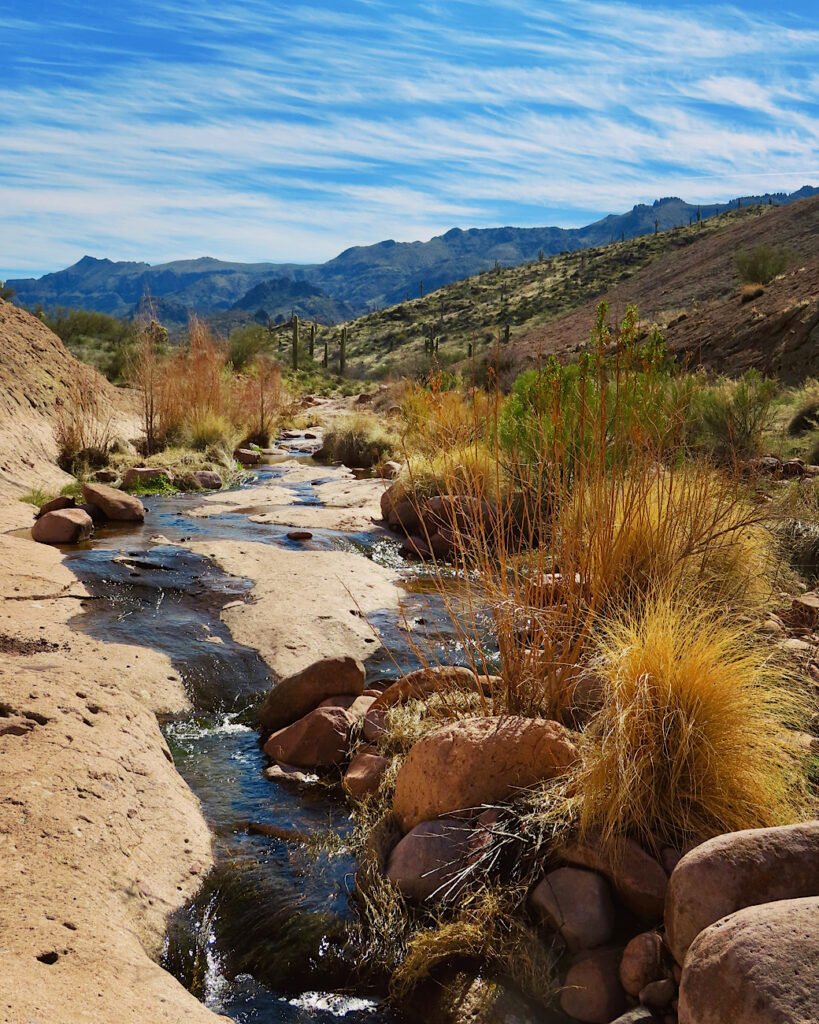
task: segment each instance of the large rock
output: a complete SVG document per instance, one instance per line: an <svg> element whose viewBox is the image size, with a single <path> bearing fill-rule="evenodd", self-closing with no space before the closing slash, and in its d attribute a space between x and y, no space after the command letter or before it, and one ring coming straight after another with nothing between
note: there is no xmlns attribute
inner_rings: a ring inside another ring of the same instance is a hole
<svg viewBox="0 0 819 1024"><path fill-rule="evenodd" d="M658 921L662 918L668 877L662 865L633 840L627 838L611 853L605 851L599 846L572 844L561 849L560 854L569 863L594 869L606 875L612 883L621 902L633 913L647 921Z"/></svg>
<svg viewBox="0 0 819 1024"><path fill-rule="evenodd" d="M193 475L200 487L206 490L217 490L221 489L223 482L222 478L218 472L206 470L194 471Z"/></svg>
<svg viewBox="0 0 819 1024"><path fill-rule="evenodd" d="M35 517L36 520L50 512L70 508L76 507L76 499L72 496L60 495L41 505Z"/></svg>
<svg viewBox="0 0 819 1024"><path fill-rule="evenodd" d="M420 823L398 842L389 856L386 873L390 881L408 898L421 901L436 896L442 898L455 895L460 888L458 875L467 867L468 841L472 830L470 826L461 820L444 818Z"/></svg>
<svg viewBox="0 0 819 1024"><path fill-rule="evenodd" d="M741 831L718 836L697 847L682 858L672 874L666 901L665 914L668 944L677 962L683 964L686 952L698 934L711 924L745 907L776 901L819 895L819 819L794 825Z"/></svg>
<svg viewBox="0 0 819 1024"><path fill-rule="evenodd" d="M535 888L529 898L530 904L543 923L558 931L572 953L606 944L613 935L615 923L614 907L607 880L601 874L577 868L565 867L550 872Z"/></svg>
<svg viewBox="0 0 819 1024"><path fill-rule="evenodd" d="M346 759L350 732L354 721L346 709L335 707L316 708L294 723L272 734L264 745L264 751L272 760L300 768L322 768L341 764Z"/></svg>
<svg viewBox="0 0 819 1024"><path fill-rule="evenodd" d="M573 1017L588 1024L608 1024L626 1010L626 995L619 982L619 951L614 949L592 951L574 962L567 973L561 993L560 1004L563 1011Z"/></svg>
<svg viewBox="0 0 819 1024"><path fill-rule="evenodd" d="M75 508L64 508L46 513L36 520L31 529L32 539L40 543L51 544L74 544L86 539L90 536L93 530L93 522L91 518L85 511Z"/></svg>
<svg viewBox="0 0 819 1024"><path fill-rule="evenodd" d="M234 457L241 465L250 466L258 464L261 458L261 452L251 449L240 448L234 451Z"/></svg>
<svg viewBox="0 0 819 1024"><path fill-rule="evenodd" d="M682 974L679 998L679 1024L810 1024L819 1019L819 897L808 897L748 907L720 920L700 933L689 948Z"/></svg>
<svg viewBox="0 0 819 1024"><path fill-rule="evenodd" d="M377 793L384 774L391 763L390 759L379 755L377 749L371 747L367 747L358 751L352 760L344 776L342 785L344 789L353 799L362 800Z"/></svg>
<svg viewBox="0 0 819 1024"><path fill-rule="evenodd" d="M642 932L630 940L624 949L620 965L620 977L621 983L626 992L635 997L649 984L662 978L664 974L662 938L657 931Z"/></svg>
<svg viewBox="0 0 819 1024"><path fill-rule="evenodd" d="M139 487L143 487L158 483L172 483L174 478L172 472L166 469L154 467L131 467L124 474L122 480L122 489L127 491Z"/></svg>
<svg viewBox="0 0 819 1024"><path fill-rule="evenodd" d="M397 776L393 810L404 830L408 831L420 822L430 820L442 815L507 799L520 790L560 774L577 760L577 751L566 730L558 723L541 719L495 716L460 720L440 727L419 740L411 749Z"/></svg>
<svg viewBox="0 0 819 1024"><path fill-rule="evenodd" d="M145 509L139 498L125 493L115 488L99 483L83 483L82 490L84 500L101 508L107 519L113 521L140 522L144 521Z"/></svg>
<svg viewBox="0 0 819 1024"><path fill-rule="evenodd" d="M315 708L324 700L340 695L360 696L363 692L366 673L363 664L356 658L349 656L337 656L323 659L278 682L269 693L259 713L259 721L264 732L272 732L278 730L302 717Z"/></svg>
<svg viewBox="0 0 819 1024"><path fill-rule="evenodd" d="M478 677L471 669L457 666L431 666L413 671L403 676L384 690L374 705L375 709L388 708L411 699L419 699L437 691L455 692L462 691L475 692L479 686Z"/></svg>

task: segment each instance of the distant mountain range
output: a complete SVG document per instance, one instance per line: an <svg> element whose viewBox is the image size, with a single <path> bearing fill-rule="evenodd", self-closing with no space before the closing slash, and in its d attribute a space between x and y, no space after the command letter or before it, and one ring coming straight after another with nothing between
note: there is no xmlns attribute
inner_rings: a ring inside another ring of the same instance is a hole
<svg viewBox="0 0 819 1024"><path fill-rule="evenodd" d="M59 307L91 309L122 317L133 316L150 296L161 319L171 327L185 322L191 313L207 315L234 311L236 320L288 318L294 310L303 318L331 324L412 297L495 266L513 266L545 256L591 247L685 224L700 217L705 219L732 208L760 203L784 205L819 193L819 188L806 186L795 192L743 197L726 204L693 205L673 197L635 206L628 213L608 216L584 227L567 229L555 227L467 229L455 228L426 242L399 243L391 240L351 248L323 264L232 263L206 257L153 266L139 262L117 262L85 256L72 267L37 278L6 281L16 292L17 302L31 308L40 305L49 310ZM228 323L234 318L219 316Z"/></svg>

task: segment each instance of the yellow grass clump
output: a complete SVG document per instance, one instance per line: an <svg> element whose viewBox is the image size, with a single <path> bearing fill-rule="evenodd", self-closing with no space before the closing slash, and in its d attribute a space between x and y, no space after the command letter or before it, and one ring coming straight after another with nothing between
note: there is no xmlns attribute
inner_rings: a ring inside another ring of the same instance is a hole
<svg viewBox="0 0 819 1024"><path fill-rule="evenodd" d="M765 660L765 650L747 643L747 629L693 608L685 598L658 596L622 620L606 627L600 643L604 684L603 705L590 728L576 787L581 800L581 828L610 843L627 834L653 849L669 844L681 848L688 842L731 831L785 823L796 818L795 802L789 789L786 734L783 724L794 712L788 690Z"/></svg>

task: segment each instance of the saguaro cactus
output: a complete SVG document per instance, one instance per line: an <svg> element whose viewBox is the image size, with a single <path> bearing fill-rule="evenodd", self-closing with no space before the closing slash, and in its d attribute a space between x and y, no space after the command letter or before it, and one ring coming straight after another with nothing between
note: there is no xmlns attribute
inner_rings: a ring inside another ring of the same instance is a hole
<svg viewBox="0 0 819 1024"><path fill-rule="evenodd" d="M329 339L325 336L324 347L323 362L323 366L326 370L329 366Z"/></svg>
<svg viewBox="0 0 819 1024"><path fill-rule="evenodd" d="M341 331L339 365L339 372L341 376L344 376L346 367L346 355L347 333L347 328L345 325Z"/></svg>
<svg viewBox="0 0 819 1024"><path fill-rule="evenodd" d="M299 319L298 317L294 312L292 320L292 329L293 333L292 340L292 368L294 372L298 370L299 327Z"/></svg>
<svg viewBox="0 0 819 1024"><path fill-rule="evenodd" d="M310 327L309 346L309 354L311 359L313 359L315 354L316 326L317 323L313 322Z"/></svg>

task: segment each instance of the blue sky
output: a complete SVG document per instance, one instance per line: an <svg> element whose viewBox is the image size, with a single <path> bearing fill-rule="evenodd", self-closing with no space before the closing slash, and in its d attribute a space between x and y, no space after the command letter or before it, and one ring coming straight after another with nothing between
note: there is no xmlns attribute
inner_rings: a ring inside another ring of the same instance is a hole
<svg viewBox="0 0 819 1024"><path fill-rule="evenodd" d="M105 0L0 0L0 278L35 275L71 264L85 254L154 262L205 255L237 260L320 261L355 243L426 238L455 226L580 224L667 194L703 201L819 182L819 24L814 3L744 3L742 8L704 3L604 3L585 0L398 0Z"/></svg>

